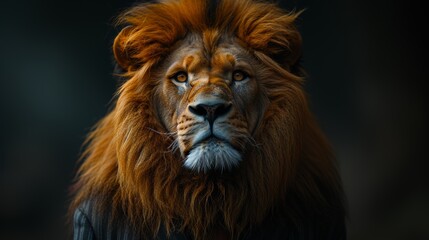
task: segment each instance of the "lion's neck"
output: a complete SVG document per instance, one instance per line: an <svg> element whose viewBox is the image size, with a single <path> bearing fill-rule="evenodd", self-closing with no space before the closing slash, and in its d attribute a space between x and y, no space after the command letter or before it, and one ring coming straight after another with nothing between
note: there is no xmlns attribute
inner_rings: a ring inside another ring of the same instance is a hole
<svg viewBox="0 0 429 240"><path fill-rule="evenodd" d="M253 167L246 164L240 168L228 173L218 174L220 173L201 174L185 170L177 159L169 159L165 156L151 171L138 176L140 184L138 188L122 192L122 197L126 202L128 214L139 212L143 213L143 217L138 219L146 224L153 224L152 229L156 229L156 226L165 225L167 230L172 229L180 229L191 232L194 236L199 236L205 239L209 236L216 236L216 239L228 239L227 236L237 236L250 226L261 223L273 205L274 199L272 187L261 177L245 168ZM168 167L159 165L161 163L170 163ZM257 182L253 179L263 179ZM135 201L136 197L139 201Z"/></svg>

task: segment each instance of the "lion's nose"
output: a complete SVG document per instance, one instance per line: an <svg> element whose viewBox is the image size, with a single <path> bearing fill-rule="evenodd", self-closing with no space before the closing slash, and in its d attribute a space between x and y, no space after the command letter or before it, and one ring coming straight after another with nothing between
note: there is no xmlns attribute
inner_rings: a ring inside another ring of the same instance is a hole
<svg viewBox="0 0 429 240"><path fill-rule="evenodd" d="M189 107L189 111L194 114L198 116L201 116L208 120L211 126L212 125L216 118L227 114L231 109L232 104L230 103L218 103L213 105L205 104L198 104L194 106L190 105Z"/></svg>

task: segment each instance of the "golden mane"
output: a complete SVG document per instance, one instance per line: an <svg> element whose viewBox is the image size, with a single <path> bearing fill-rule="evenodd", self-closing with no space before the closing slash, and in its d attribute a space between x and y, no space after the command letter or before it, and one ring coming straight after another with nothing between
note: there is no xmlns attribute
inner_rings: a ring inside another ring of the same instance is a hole
<svg viewBox="0 0 429 240"><path fill-rule="evenodd" d="M272 4L249 0L219 1L215 12L204 0L179 0L137 5L121 15L118 23L125 26L115 40L113 48L116 60L125 71L124 75L127 80L119 89L114 109L97 124L87 140L87 147L82 157L84 161L79 170L71 212L86 201L93 201L97 212L110 211L114 220L119 215L126 216L125 221L143 234L156 234L162 225L168 231L188 231L197 239L205 238L218 228L226 229L234 238L238 238L246 229L256 226L273 213L285 215L292 224L297 224L314 213L324 215L334 212L344 216L341 184L329 145L320 131L309 110L305 94L302 88L303 79L297 71L301 44L301 36L293 24L298 14L285 12ZM151 77L161 62L173 51L175 44L190 33L202 34L208 30L215 30L222 35L235 36L238 42L257 59L267 66L266 74L271 76L269 81L264 83L263 89L270 103L258 128L253 137L258 145L245 154L244 160L234 174L226 173L221 175L197 173L183 168L183 160L180 153L168 150L174 139L167 134L154 109L155 82Z"/></svg>

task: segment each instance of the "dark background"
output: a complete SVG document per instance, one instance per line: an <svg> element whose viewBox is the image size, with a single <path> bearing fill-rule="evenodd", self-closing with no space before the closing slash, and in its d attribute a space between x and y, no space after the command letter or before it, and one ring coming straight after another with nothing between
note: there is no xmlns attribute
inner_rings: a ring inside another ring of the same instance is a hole
<svg viewBox="0 0 429 240"><path fill-rule="evenodd" d="M429 239L429 185L427 143L427 91L428 71L426 30L428 22L421 1L369 0L292 0L279 2L289 9L308 9L302 14L298 24L304 39L304 51L303 64L309 75L306 86L311 99L312 108L332 143L336 152L350 208L349 239ZM113 18L133 1L95 0L91 1L3 0L0 4L0 176L0 239L64 239L64 227L68 188L73 177L82 143L91 126L106 113L116 87L112 74L111 44L117 30L113 26Z"/></svg>

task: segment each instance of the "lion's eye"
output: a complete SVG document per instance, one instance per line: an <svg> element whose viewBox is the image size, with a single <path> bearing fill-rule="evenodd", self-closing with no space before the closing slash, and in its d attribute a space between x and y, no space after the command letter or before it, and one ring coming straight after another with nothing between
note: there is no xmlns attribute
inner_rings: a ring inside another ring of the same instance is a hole
<svg viewBox="0 0 429 240"><path fill-rule="evenodd" d="M234 81L240 81L244 80L249 76L246 73L240 70L236 70L235 72L234 70L232 77Z"/></svg>
<svg viewBox="0 0 429 240"><path fill-rule="evenodd" d="M186 72L181 71L177 73L171 78L178 82L183 83L187 81L188 80L188 76Z"/></svg>

